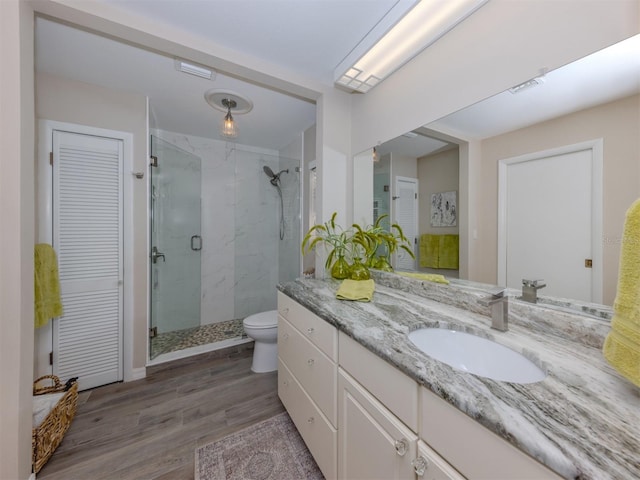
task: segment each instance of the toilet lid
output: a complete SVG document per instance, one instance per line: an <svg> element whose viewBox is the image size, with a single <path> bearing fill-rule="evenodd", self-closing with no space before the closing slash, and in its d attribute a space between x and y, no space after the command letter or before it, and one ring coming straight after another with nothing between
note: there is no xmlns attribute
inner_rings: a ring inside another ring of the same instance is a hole
<svg viewBox="0 0 640 480"><path fill-rule="evenodd" d="M243 320L243 325L256 328L271 328L277 326L277 310L272 310L251 315L247 317Z"/></svg>

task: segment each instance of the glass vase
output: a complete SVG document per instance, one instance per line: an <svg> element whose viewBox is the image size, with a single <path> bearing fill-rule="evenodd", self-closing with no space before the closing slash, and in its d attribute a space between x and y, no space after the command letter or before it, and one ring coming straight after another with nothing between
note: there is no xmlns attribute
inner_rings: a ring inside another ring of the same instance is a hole
<svg viewBox="0 0 640 480"><path fill-rule="evenodd" d="M350 278L353 280L366 280L370 279L370 273L368 268L361 262L360 258L355 257L354 260L352 267L351 265Z"/></svg>
<svg viewBox="0 0 640 480"><path fill-rule="evenodd" d="M350 267L344 256L338 256L337 260L334 263L331 269L331 275L333 278L342 280L343 279L349 278L350 272Z"/></svg>
<svg viewBox="0 0 640 480"><path fill-rule="evenodd" d="M376 265L375 267L376 269L388 272L393 272L393 269L388 260L387 257L381 256L376 259Z"/></svg>

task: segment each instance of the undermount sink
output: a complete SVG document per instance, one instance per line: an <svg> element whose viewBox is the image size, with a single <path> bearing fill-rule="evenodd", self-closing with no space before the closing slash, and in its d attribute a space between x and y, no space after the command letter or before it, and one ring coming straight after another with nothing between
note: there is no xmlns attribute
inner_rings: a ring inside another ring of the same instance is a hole
<svg viewBox="0 0 640 480"><path fill-rule="evenodd" d="M454 330L437 328L423 328L410 333L409 338L419 349L431 357L456 369L496 380L522 384L533 383L543 380L546 376L545 372L528 359L519 353L495 342L478 336Z"/></svg>

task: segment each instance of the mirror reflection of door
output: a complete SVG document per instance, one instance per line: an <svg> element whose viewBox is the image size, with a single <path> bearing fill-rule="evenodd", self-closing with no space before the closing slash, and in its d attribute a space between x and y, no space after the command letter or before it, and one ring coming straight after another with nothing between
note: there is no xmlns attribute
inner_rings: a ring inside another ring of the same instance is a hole
<svg viewBox="0 0 640 480"><path fill-rule="evenodd" d="M523 279L543 279L547 285L540 294L598 303L602 301L602 267L600 239L601 225L601 143L592 142L501 161L500 165L499 222L499 283L515 289L521 289Z"/></svg>
<svg viewBox="0 0 640 480"><path fill-rule="evenodd" d="M398 224L413 247L413 252L416 257L415 253L417 241L418 231L417 221L418 217L418 179L398 176L395 180L394 211L394 217L393 222ZM395 263L394 267L399 270L408 270L412 271L416 269L416 260L403 250L398 250L396 254Z"/></svg>

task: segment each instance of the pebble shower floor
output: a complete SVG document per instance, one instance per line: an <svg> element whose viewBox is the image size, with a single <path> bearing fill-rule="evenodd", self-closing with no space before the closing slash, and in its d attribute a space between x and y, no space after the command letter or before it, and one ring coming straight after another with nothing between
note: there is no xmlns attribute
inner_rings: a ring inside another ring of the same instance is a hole
<svg viewBox="0 0 640 480"><path fill-rule="evenodd" d="M231 339L245 337L243 326L242 319L231 320L177 331L162 333L151 339L151 359L155 359L159 355L184 349Z"/></svg>

